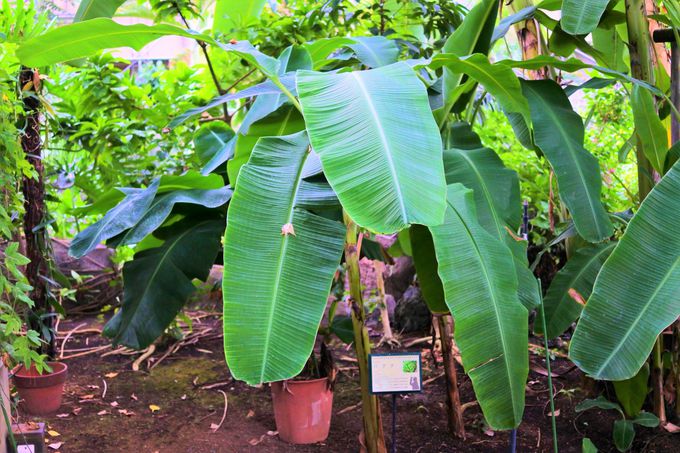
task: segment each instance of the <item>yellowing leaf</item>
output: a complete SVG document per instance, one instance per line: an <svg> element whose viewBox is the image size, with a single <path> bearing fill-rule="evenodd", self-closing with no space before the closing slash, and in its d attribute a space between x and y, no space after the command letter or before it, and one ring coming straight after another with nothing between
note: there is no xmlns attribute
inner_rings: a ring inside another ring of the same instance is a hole
<svg viewBox="0 0 680 453"><path fill-rule="evenodd" d="M159 406L152 404L148 406L152 413L154 413L160 411L161 408Z"/></svg>
<svg viewBox="0 0 680 453"><path fill-rule="evenodd" d="M116 372L113 372L105 374L105 377L108 378L114 378L120 374Z"/></svg>
<svg viewBox="0 0 680 453"><path fill-rule="evenodd" d="M60 436L60 433L56 431L52 430L48 430L48 434L52 437L56 437Z"/></svg>

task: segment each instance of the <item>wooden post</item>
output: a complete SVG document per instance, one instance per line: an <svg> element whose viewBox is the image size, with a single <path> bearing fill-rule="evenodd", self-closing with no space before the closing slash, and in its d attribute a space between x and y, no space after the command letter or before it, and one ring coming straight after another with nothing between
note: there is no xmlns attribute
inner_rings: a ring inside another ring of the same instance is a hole
<svg viewBox="0 0 680 453"><path fill-rule="evenodd" d="M457 384L457 374L452 340L453 336L453 320L451 315L435 315L439 326L439 333L442 351L444 369L446 378L447 388L447 410L449 430L456 438L465 439L465 429L463 417L463 411Z"/></svg>

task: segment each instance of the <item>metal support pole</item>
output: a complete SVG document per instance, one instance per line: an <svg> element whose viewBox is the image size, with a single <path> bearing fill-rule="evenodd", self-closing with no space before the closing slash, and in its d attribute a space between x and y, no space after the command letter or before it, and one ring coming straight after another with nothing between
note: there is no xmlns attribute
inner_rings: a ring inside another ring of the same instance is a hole
<svg viewBox="0 0 680 453"><path fill-rule="evenodd" d="M392 430L391 449L391 453L396 453L396 418L397 410L396 412L397 397L397 393L392 393Z"/></svg>

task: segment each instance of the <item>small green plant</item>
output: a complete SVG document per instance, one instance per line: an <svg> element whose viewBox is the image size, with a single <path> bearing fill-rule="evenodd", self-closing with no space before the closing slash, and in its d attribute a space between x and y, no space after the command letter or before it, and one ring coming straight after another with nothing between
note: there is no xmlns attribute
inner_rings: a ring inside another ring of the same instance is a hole
<svg viewBox="0 0 680 453"><path fill-rule="evenodd" d="M585 400L576 406L576 412L582 412L590 409L597 408L605 410L615 410L620 413L621 419L615 421L613 425L612 437L617 450L624 452L630 449L635 437L635 425L647 427L655 427L659 425L659 420L654 414L643 411L639 411L634 418L627 418L622 406L617 403L609 401L603 396L599 396L598 398Z"/></svg>
<svg viewBox="0 0 680 453"><path fill-rule="evenodd" d="M403 372L407 373L411 373L416 371L417 367L417 362L414 360L408 360L410 361L405 361L403 364Z"/></svg>

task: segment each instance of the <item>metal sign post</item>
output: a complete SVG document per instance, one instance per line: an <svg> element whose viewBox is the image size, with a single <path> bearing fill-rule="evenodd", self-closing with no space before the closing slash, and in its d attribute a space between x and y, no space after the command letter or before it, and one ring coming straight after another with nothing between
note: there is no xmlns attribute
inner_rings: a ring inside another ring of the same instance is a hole
<svg viewBox="0 0 680 453"><path fill-rule="evenodd" d="M370 390L371 394L392 394L392 435L391 452L396 453L396 407L398 394L422 392L422 377L421 356L420 352L404 352L400 353L385 353L369 354L369 370Z"/></svg>

